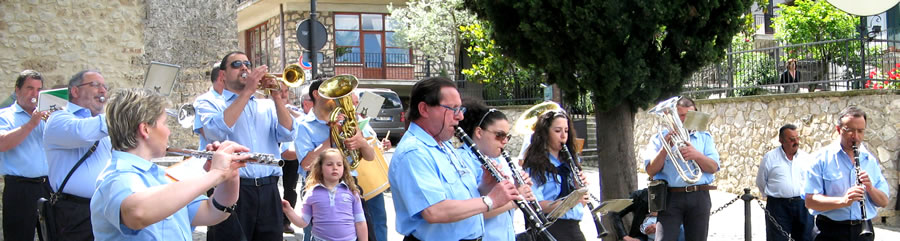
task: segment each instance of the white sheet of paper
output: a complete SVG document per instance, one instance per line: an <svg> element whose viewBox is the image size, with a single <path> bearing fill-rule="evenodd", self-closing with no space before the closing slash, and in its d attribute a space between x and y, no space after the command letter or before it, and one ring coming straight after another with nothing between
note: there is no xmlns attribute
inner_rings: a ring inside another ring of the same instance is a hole
<svg viewBox="0 0 900 241"><path fill-rule="evenodd" d="M370 92L363 92L359 99L359 103L356 109L358 113L368 118L373 118L377 117L384 102L385 98L377 94Z"/></svg>
<svg viewBox="0 0 900 241"><path fill-rule="evenodd" d="M154 91L164 96L168 96L171 92L181 67L177 65L157 62L151 62L145 75L145 79L143 87L144 88Z"/></svg>
<svg viewBox="0 0 900 241"><path fill-rule="evenodd" d="M61 109L66 107L68 101L67 98L62 98L63 95L67 96L67 88L62 88L58 89L44 90L39 92L37 107L37 110L42 111L46 111L52 109Z"/></svg>

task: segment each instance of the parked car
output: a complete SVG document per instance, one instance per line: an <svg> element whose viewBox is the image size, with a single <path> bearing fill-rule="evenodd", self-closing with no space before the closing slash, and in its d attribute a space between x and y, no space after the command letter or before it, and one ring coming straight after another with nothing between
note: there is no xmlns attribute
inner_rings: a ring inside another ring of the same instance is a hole
<svg viewBox="0 0 900 241"><path fill-rule="evenodd" d="M378 88L359 88L357 91L361 97L364 92L369 92L380 95L385 98L378 116L367 118L372 118L369 122L377 134L379 138L383 138L390 131L389 139L395 144L397 143L405 132L405 115L403 106L400 98L398 94L390 89Z"/></svg>

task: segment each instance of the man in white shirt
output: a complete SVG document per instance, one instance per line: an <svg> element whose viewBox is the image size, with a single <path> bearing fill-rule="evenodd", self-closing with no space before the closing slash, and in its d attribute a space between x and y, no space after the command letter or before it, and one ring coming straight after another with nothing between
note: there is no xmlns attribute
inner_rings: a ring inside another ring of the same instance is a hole
<svg viewBox="0 0 900 241"><path fill-rule="evenodd" d="M767 196L767 209L784 231L789 233L793 240L804 241L810 241L813 237L812 231L813 219L805 205L803 198L806 171L809 157L807 153L799 149L799 138L796 125L786 124L779 129L779 141L782 145L765 154L759 166L756 182L761 194ZM777 229L770 219L766 219L767 241L788 240L788 237Z"/></svg>

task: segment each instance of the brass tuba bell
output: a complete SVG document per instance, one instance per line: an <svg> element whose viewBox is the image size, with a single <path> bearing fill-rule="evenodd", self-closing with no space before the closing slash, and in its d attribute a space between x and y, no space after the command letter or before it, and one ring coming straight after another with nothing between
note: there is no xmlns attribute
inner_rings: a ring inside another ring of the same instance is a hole
<svg viewBox="0 0 900 241"><path fill-rule="evenodd" d="M530 134L534 132L534 127L537 121L538 117L542 114L547 111L556 110L562 110L562 107L558 104L554 102L550 101L546 101L533 106L528 109L521 114L516 120L512 128L512 132L517 135L525 135Z"/></svg>
<svg viewBox="0 0 900 241"><path fill-rule="evenodd" d="M337 106L330 115L329 122L335 122L339 120L339 114L344 113L344 121L341 128L331 128L331 139L333 140L335 148L339 150L346 156L352 158L353 162L350 166L351 169L357 169L360 159L360 154L358 150L348 150L344 145L344 140L356 135L358 126L356 110L353 104L351 95L358 85L358 79L352 75L338 75L322 82L317 91L321 97L334 100Z"/></svg>
<svg viewBox="0 0 900 241"><path fill-rule="evenodd" d="M682 96L676 96L659 103L647 112L651 114L656 114L660 119L661 128L666 130L672 133L671 140L671 146L665 140L661 140L663 148L666 150L668 158L673 164L681 178L688 184L693 184L699 181L702 177L702 171L695 160L685 160L678 148L685 147L690 140L689 134L679 117L676 106ZM664 138L661 134L660 138Z"/></svg>

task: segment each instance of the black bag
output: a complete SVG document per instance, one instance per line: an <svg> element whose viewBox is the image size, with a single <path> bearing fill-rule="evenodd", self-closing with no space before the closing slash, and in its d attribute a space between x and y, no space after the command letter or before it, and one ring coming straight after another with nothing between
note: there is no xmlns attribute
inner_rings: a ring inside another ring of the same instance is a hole
<svg viewBox="0 0 900 241"><path fill-rule="evenodd" d="M648 185L647 191L648 193L648 206L649 212L655 212L664 211L666 207L667 198L668 194L668 188L666 180L652 180Z"/></svg>
<svg viewBox="0 0 900 241"><path fill-rule="evenodd" d="M59 188L56 192L51 193L50 201L45 198L40 198L37 202L38 206L37 211L41 230L42 240L47 241L59 240L59 231L57 230L56 215L54 209L55 204L57 203L59 194L64 192L62 192L67 182L77 168L95 151L99 141L98 139L93 145L72 168L64 179Z"/></svg>

